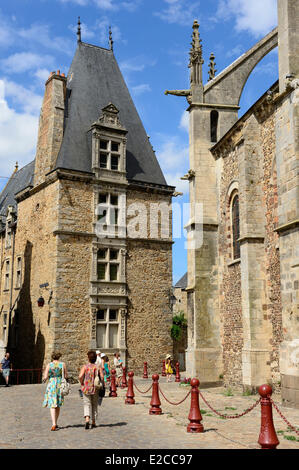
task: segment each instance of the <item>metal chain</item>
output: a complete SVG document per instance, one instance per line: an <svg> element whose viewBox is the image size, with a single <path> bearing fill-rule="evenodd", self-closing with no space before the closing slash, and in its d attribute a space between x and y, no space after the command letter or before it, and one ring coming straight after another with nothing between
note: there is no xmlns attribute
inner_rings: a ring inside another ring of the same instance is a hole
<svg viewBox="0 0 299 470"><path fill-rule="evenodd" d="M148 393L152 387L152 383L150 387L147 391L142 392L144 391L139 390L135 383L133 383L134 387L136 388L139 393L144 394Z"/></svg>
<svg viewBox="0 0 299 470"><path fill-rule="evenodd" d="M201 397L207 406L215 413L219 416L226 419L234 419L239 418L247 414L251 411L260 403L261 399L261 398L251 407L246 410L242 413L238 415L224 415L220 413L209 405L209 404L204 397L200 391L199 392L199 393Z"/></svg>
<svg viewBox="0 0 299 470"><path fill-rule="evenodd" d="M299 435L299 430L298 430L293 426L289 423L289 422L284 416L272 399L269 397L272 404L277 412L280 416L285 422L288 426L290 428L298 435Z"/></svg>
<svg viewBox="0 0 299 470"><path fill-rule="evenodd" d="M165 396L162 390L161 389L159 385L159 390L164 398L169 404L177 406L178 405L179 405L185 401L190 394L191 393L191 389L188 393L184 399L177 403L174 403L168 400Z"/></svg>

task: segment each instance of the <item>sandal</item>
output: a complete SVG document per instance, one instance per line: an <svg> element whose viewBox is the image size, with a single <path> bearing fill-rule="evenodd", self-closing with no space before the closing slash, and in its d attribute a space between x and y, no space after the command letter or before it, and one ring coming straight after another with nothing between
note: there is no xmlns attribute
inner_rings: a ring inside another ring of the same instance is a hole
<svg viewBox="0 0 299 470"><path fill-rule="evenodd" d="M56 431L58 429L57 425L53 425L51 428L51 431Z"/></svg>

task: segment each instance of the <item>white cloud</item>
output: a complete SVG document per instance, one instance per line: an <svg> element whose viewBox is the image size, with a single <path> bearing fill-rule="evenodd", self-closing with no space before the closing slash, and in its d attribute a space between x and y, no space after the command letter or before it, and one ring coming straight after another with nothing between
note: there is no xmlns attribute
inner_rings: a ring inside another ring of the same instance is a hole
<svg viewBox="0 0 299 470"><path fill-rule="evenodd" d="M26 88L12 81L5 80L1 80L5 87L5 93L6 97L9 97L11 101L16 108L21 110L26 113L34 114L35 115L39 115L43 97Z"/></svg>
<svg viewBox="0 0 299 470"><path fill-rule="evenodd" d="M168 5L163 10L154 12L154 15L169 23L173 24L173 23L185 26L186 25L192 25L195 18L199 15L200 11L200 1L192 1L191 5L189 0L163 0Z"/></svg>
<svg viewBox="0 0 299 470"><path fill-rule="evenodd" d="M256 37L263 35L265 35L277 26L277 0L219 0L218 6L217 17L218 21L225 21L234 17L235 23L235 28L237 32L248 31Z"/></svg>
<svg viewBox="0 0 299 470"><path fill-rule="evenodd" d="M50 74L50 70L45 68L43 68L35 71L34 75L36 76L39 81L44 81L44 82L49 78Z"/></svg>
<svg viewBox="0 0 299 470"><path fill-rule="evenodd" d="M2 69L7 73L22 73L32 69L36 69L38 67L46 65L54 65L54 57L47 55L39 55L34 53L26 52L16 53L12 55L5 59L1 60L0 64Z"/></svg>
<svg viewBox="0 0 299 470"><path fill-rule="evenodd" d="M137 0L125 1L121 2L118 0L58 0L62 3L74 3L83 6L93 5L103 10L110 11L115 11L120 9L124 9L130 12L134 12L140 4L142 0Z"/></svg>
<svg viewBox="0 0 299 470"><path fill-rule="evenodd" d="M184 111L181 117L180 123L179 127L187 132L189 136L189 112L185 111Z"/></svg>
<svg viewBox="0 0 299 470"><path fill-rule="evenodd" d="M151 90L149 84L142 84L135 86L131 87L132 93L136 96L138 96L146 92L150 92Z"/></svg>
<svg viewBox="0 0 299 470"><path fill-rule="evenodd" d="M0 81L0 162L0 170L1 176L10 176L14 168L15 162L18 161L20 168L34 159L37 138L38 126L38 116L28 111L19 113L9 107L6 97L12 91L10 85L1 80Z"/></svg>
<svg viewBox="0 0 299 470"><path fill-rule="evenodd" d="M184 142L184 139L181 139L177 136L168 136L159 134L156 140L160 141L156 154L167 182L170 185L175 186L177 191L188 193L189 188L188 181L182 180L180 178L187 173L189 166L189 147L188 142Z"/></svg>

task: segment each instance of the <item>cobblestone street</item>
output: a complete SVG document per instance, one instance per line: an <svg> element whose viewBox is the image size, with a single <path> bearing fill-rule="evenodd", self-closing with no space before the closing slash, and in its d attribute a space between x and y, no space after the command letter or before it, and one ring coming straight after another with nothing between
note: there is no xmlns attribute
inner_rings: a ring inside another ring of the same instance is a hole
<svg viewBox="0 0 299 470"><path fill-rule="evenodd" d="M174 449L259 449L260 416L261 412L259 403L250 413L237 419L223 419L212 412L200 397L200 407L203 419L204 432L196 434L187 433L188 417L190 406L190 396L178 406L168 403L160 393L162 415L156 416L149 415L151 391L144 395L134 389L136 405L125 405L126 389L117 389L118 397L110 398L107 391L99 412L97 428L86 431L84 425L82 399L78 395L79 385L73 384L70 395L66 397L59 421L59 430L50 433L51 422L49 410L41 407L46 384L0 387L0 449ZM223 387L201 390L204 397L211 406L222 414L234 415L241 413L252 406L258 400L259 396L227 395ZM280 442L278 449L299 449L298 435L289 429L284 420L273 410L275 428ZM165 378L160 378L160 386L166 398L173 403L177 403L185 397L190 389L173 382L167 384ZM272 396L274 401L291 425L299 428L299 410L281 406L278 396ZM135 383L141 392L149 389L152 380L136 377Z"/></svg>

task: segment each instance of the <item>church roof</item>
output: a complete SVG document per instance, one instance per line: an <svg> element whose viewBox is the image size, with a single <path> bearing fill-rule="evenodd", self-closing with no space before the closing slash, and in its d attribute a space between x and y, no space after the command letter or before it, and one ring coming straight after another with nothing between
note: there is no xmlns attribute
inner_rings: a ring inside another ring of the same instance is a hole
<svg viewBox="0 0 299 470"><path fill-rule="evenodd" d="M175 285L174 288L186 289L187 287L188 280L188 276L187 271L179 280Z"/></svg>
<svg viewBox="0 0 299 470"><path fill-rule="evenodd" d="M136 109L122 75L112 50L101 48L78 41L78 46L67 77L67 97L65 119L65 130L63 139L56 164L56 168L71 169L91 173L91 126L100 116L104 107L111 103L118 108L120 121L127 131L127 151L126 160L128 180L167 186L166 182L145 130Z"/></svg>

